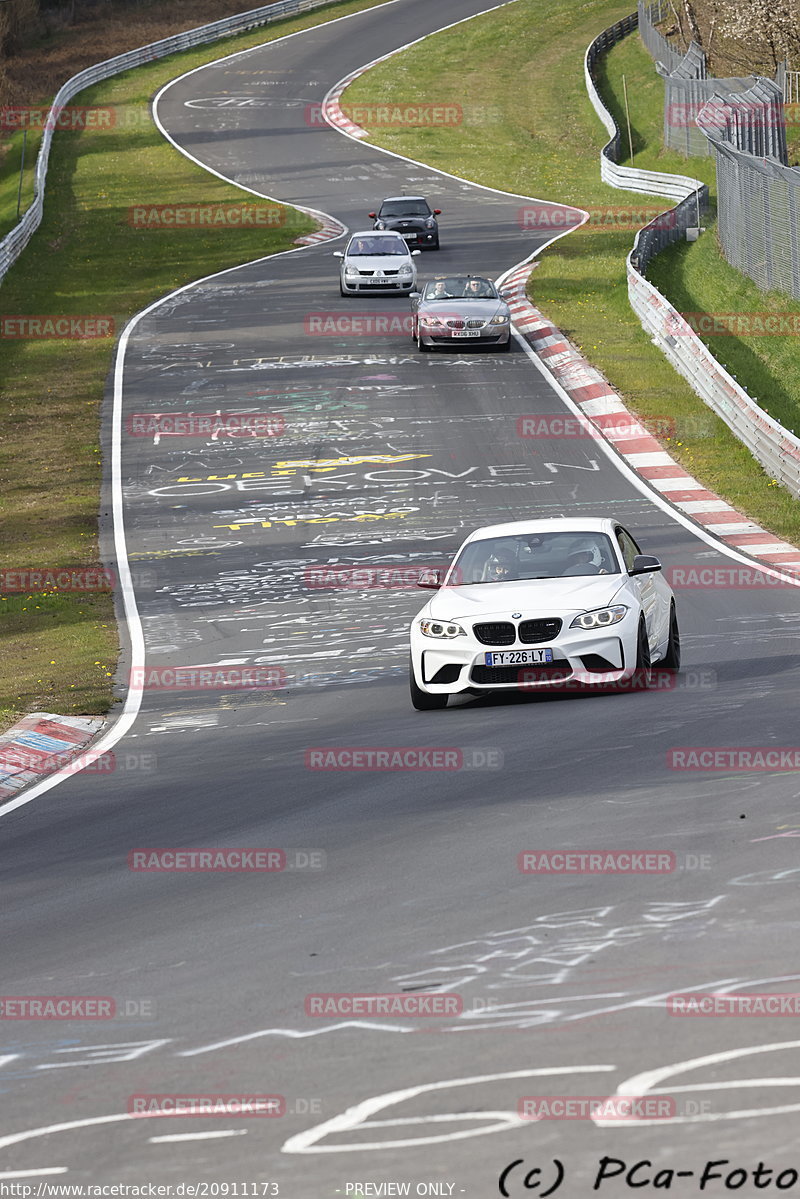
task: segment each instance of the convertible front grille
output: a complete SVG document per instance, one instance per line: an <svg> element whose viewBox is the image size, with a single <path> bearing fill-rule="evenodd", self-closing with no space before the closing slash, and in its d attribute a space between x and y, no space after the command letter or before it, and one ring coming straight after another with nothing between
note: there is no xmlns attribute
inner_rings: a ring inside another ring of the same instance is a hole
<svg viewBox="0 0 800 1199"><path fill-rule="evenodd" d="M449 328L454 329L462 329L465 327L465 323L463 319L449 319L446 323Z"/></svg>
<svg viewBox="0 0 800 1199"><path fill-rule="evenodd" d="M485 322L481 320L477 319L471 319L466 321L466 327L471 329L482 328Z"/></svg>
<svg viewBox="0 0 800 1199"><path fill-rule="evenodd" d="M516 631L514 625L509 622L484 622L473 625L473 634L481 644L495 646L513 644L516 638Z"/></svg>
<svg viewBox="0 0 800 1199"><path fill-rule="evenodd" d="M534 644L553 640L561 632L562 622L560 618L541 618L522 621L519 627L519 641L525 644Z"/></svg>

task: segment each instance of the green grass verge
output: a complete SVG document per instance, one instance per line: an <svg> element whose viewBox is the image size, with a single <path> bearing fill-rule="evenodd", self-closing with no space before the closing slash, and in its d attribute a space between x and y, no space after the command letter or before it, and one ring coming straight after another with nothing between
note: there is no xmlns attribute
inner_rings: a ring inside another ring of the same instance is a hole
<svg viewBox="0 0 800 1199"><path fill-rule="evenodd" d="M348 88L342 103L365 105L420 98L440 104L464 102L465 118L461 125L425 131L372 129L373 142L489 186L594 209L593 220L580 232L561 239L545 251L528 285L532 300L599 367L633 410L657 427L674 420L677 436L663 439L672 453L709 486L776 534L796 541L800 535L800 509L789 494L774 484L722 422L715 418L644 333L628 302L624 263L636 231L626 214L663 203L607 187L599 179L599 152L607 137L584 91L583 58L588 43L604 28L627 15L633 5L593 0L576 7L570 0L550 0L545 22L536 0L523 1L459 25L379 65ZM606 101L623 123L622 74L626 76L637 166L693 175L715 184L712 159L685 159L661 147L663 85L636 34L614 47L603 64L600 84ZM730 311L751 285L720 259L711 227L698 242L661 255L651 276L682 311ZM763 369L769 371L764 355L792 352L792 339L762 338L741 349L743 364L760 352ZM763 375L754 381L754 392L778 416L776 384ZM716 338L712 349L727 363L732 361L734 338ZM782 384L784 392L799 380L796 368ZM759 294L750 306L763 309L768 302ZM735 371L743 385L749 385L743 367Z"/></svg>
<svg viewBox="0 0 800 1199"><path fill-rule="evenodd" d="M273 229L150 230L133 228L126 217L131 204L255 201L192 164L165 141L147 116L149 100L164 83L192 67L330 19L375 5L376 0L354 0L136 69L79 94L76 105L114 105L119 120L106 131L60 132L53 138L43 223L3 283L2 314L81 316L91 314L114 318L117 331L138 310L184 282L290 247L314 223L289 208L284 226ZM0 361L0 517L3 527L0 570L96 565L100 469L99 408L113 353L114 338L90 340L3 340ZM0 581L0 730L28 710L94 714L109 710L118 641L110 591L82 594L44 590L18 593ZM0 192L0 221L16 208L14 163L8 163Z"/></svg>
<svg viewBox="0 0 800 1199"><path fill-rule="evenodd" d="M39 150L42 135L39 129L31 128L24 139L21 132L15 132L4 139L8 147L4 157L0 174L0 238L4 237L14 226L33 200L34 188L35 160Z"/></svg>

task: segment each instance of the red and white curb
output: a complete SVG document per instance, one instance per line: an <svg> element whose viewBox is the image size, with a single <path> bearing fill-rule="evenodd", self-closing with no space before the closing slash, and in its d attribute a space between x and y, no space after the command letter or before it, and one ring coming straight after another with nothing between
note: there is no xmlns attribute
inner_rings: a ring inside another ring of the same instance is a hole
<svg viewBox="0 0 800 1199"><path fill-rule="evenodd" d="M536 262L521 265L506 276L501 290L510 307L514 326L524 336L541 361L606 440L610 442L630 466L668 501L729 546L772 565L800 569L800 548L776 537L746 517L688 473L636 417L629 413L621 399L601 373L586 360L528 299L526 292L527 281Z"/></svg>
<svg viewBox="0 0 800 1199"><path fill-rule="evenodd" d="M346 227L334 218L327 216L321 221L321 228L314 232L295 239L295 244L300 245L312 245L339 237L346 232Z"/></svg>
<svg viewBox="0 0 800 1199"><path fill-rule="evenodd" d="M365 73L368 68L385 59L381 58L355 71L338 82L335 86L326 96L322 104L322 116L331 125L338 130L346 133L355 138L365 138L369 136L369 131L350 120L342 110L340 104L341 95L351 83Z"/></svg>
<svg viewBox="0 0 800 1199"><path fill-rule="evenodd" d="M77 757L105 724L104 719L97 717L77 717L54 715L38 712L24 717L0 737L0 801L10 798L29 784L67 765Z"/></svg>

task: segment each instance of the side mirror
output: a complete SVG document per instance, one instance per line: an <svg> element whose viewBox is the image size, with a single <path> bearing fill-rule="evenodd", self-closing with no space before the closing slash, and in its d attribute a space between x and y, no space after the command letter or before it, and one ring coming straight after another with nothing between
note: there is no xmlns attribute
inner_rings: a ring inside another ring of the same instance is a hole
<svg viewBox="0 0 800 1199"><path fill-rule="evenodd" d="M437 569L422 570L419 576L417 586L421 588L437 590L441 587L441 572Z"/></svg>
<svg viewBox="0 0 800 1199"><path fill-rule="evenodd" d="M332 256L339 258L343 258L345 254L341 251L336 251L334 252L333 252Z"/></svg>
<svg viewBox="0 0 800 1199"><path fill-rule="evenodd" d="M415 249L411 251L412 256L417 256L421 254L421 250L417 249Z"/></svg>
<svg viewBox="0 0 800 1199"><path fill-rule="evenodd" d="M436 216L441 215L442 210L441 210L437 208L433 210L433 214Z"/></svg>
<svg viewBox="0 0 800 1199"><path fill-rule="evenodd" d="M378 217L377 216L376 212L368 212L368 217L372 219L376 219Z"/></svg>
<svg viewBox="0 0 800 1199"><path fill-rule="evenodd" d="M409 295L410 300L419 300L421 297L421 293L418 291L412 291Z"/></svg>
<svg viewBox="0 0 800 1199"><path fill-rule="evenodd" d="M655 572L663 570L662 563L654 556L638 554L634 558L632 567L628 573L632 576Z"/></svg>

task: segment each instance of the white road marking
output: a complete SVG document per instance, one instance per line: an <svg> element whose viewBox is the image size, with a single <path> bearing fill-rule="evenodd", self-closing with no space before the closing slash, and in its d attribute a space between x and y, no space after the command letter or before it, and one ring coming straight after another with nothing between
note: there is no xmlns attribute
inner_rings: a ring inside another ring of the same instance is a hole
<svg viewBox="0 0 800 1199"><path fill-rule="evenodd" d="M0 1137L0 1149L4 1149L28 1140L62 1132L125 1121L138 1121L154 1118L164 1118L158 1113L145 1113L139 1114L126 1112L97 1117L88 1118L30 1129Z"/></svg>
<svg viewBox="0 0 800 1199"><path fill-rule="evenodd" d="M52 1167L48 1168L5 1172L0 1172L0 1180L34 1177L62 1174L68 1172L68 1168L64 1167Z"/></svg>
<svg viewBox="0 0 800 1199"><path fill-rule="evenodd" d="M77 1059L39 1064L34 1068L41 1070L55 1068L84 1067L92 1065L103 1065L113 1062L124 1062L138 1059L148 1052L161 1048L170 1042L169 1038L144 1041L125 1042L114 1044L82 1046L63 1048L52 1050L57 1054L73 1054L86 1055Z"/></svg>
<svg viewBox="0 0 800 1199"><path fill-rule="evenodd" d="M149 1138L150 1143L169 1143L210 1139L216 1139L247 1135L248 1129L239 1129L237 1130L221 1130L182 1134L175 1134Z"/></svg>
<svg viewBox="0 0 800 1199"><path fill-rule="evenodd" d="M416 1029L410 1026L394 1025L383 1023L379 1024L365 1021L346 1021L312 1030L304 1031L287 1028L267 1028L186 1051L180 1051L176 1056L193 1056L225 1048L270 1035L276 1035L294 1039L302 1039L321 1035L341 1029L360 1028L384 1032L413 1033Z"/></svg>
<svg viewBox="0 0 800 1199"><path fill-rule="evenodd" d="M530 1123L515 1111L486 1111L432 1115L413 1119L413 1123L438 1123L444 1120L456 1121L483 1118L498 1121L485 1127L397 1141L362 1142L345 1145L321 1146L317 1143L328 1135L360 1128L377 1127L408 1122L401 1119L373 1123L365 1118L386 1108L427 1093L488 1082L516 1079L614 1071L617 1067L605 1064L541 1068L451 1079L390 1092L368 1099L339 1115L288 1139L281 1148L284 1153L324 1153L366 1151L446 1142L513 1129Z"/></svg>
<svg viewBox="0 0 800 1199"><path fill-rule="evenodd" d="M699 1081L693 1085L671 1087L666 1091L656 1085L678 1074L763 1053L800 1048L799 1040L722 1051L643 1072L626 1080L618 1086L616 1094L622 1096L695 1091L781 1086L800 1085L800 1078L762 1078L715 1083ZM779 1106L670 1117L668 1122L670 1126L680 1123L714 1122L787 1113L800 1110L800 1103ZM638 1127L643 1125L663 1123L663 1121L643 1119L632 1121L629 1126ZM594 1120L600 1127L619 1126L619 1121L605 1121L598 1118Z"/></svg>

